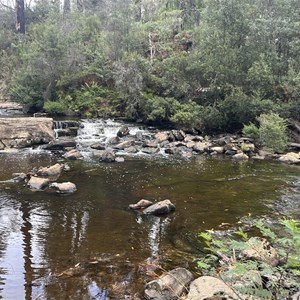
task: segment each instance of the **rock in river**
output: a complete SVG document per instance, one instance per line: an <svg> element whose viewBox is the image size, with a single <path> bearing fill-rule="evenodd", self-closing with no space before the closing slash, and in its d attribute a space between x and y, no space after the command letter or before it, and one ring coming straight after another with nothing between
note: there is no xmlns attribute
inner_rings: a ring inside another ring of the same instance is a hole
<svg viewBox="0 0 300 300"><path fill-rule="evenodd" d="M107 150L103 152L100 158L100 161L105 162L114 162L116 158L116 156L114 152L112 151Z"/></svg>
<svg viewBox="0 0 300 300"><path fill-rule="evenodd" d="M146 208L143 212L145 214L151 214L155 215L166 214L170 213L170 212L175 210L175 206L170 200L166 199L166 200L161 201L154 204Z"/></svg>
<svg viewBox="0 0 300 300"><path fill-rule="evenodd" d="M148 207L154 204L152 203L154 202L144 199L142 199L135 204L130 204L129 207L130 209L135 210L143 209Z"/></svg>
<svg viewBox="0 0 300 300"><path fill-rule="evenodd" d="M43 178L32 176L27 184L28 187L33 190L42 190L47 187L50 182L50 180L46 178Z"/></svg>
<svg viewBox="0 0 300 300"><path fill-rule="evenodd" d="M291 164L300 164L300 152L298 153L290 152L284 155L279 158L279 161Z"/></svg>
<svg viewBox="0 0 300 300"><path fill-rule="evenodd" d="M82 158L83 156L80 151L76 149L73 149L69 151L63 155L63 157L70 160L74 160Z"/></svg>
<svg viewBox="0 0 300 300"><path fill-rule="evenodd" d="M63 194L67 194L74 193L77 189L75 184L70 182L65 182L61 183L51 183L49 186L49 187L54 189L59 193Z"/></svg>
<svg viewBox="0 0 300 300"><path fill-rule="evenodd" d="M48 143L55 139L53 128L53 118L29 118L0 118L0 144L8 148L20 148L29 147L33 145L40 144Z"/></svg>
<svg viewBox="0 0 300 300"><path fill-rule="evenodd" d="M127 126L123 126L118 130L117 135L119 137L123 137L129 135L130 131L128 127Z"/></svg>
<svg viewBox="0 0 300 300"><path fill-rule="evenodd" d="M58 177L61 173L64 167L64 165L58 164L58 163L54 165L49 167L40 167L37 172L38 177L39 176L46 177Z"/></svg>
<svg viewBox="0 0 300 300"><path fill-rule="evenodd" d="M159 279L152 281L146 284L145 289L145 295L146 299L157 300L171 300L180 299L180 297L187 288L187 285L193 280L193 276L190 271L184 268L177 268L160 277Z"/></svg>

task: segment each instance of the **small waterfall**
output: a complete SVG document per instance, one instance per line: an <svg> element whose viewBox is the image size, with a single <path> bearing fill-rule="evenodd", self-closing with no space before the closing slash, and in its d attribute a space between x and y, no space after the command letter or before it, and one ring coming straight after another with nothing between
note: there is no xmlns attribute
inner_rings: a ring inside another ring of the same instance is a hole
<svg viewBox="0 0 300 300"><path fill-rule="evenodd" d="M97 119L81 120L81 126L79 127L78 134L76 138L77 146L80 151L85 155L85 154L89 155L92 150L90 147L92 144L99 143L106 145L110 139L117 136L117 133L120 128L125 125L128 127L132 136L139 132L142 132L142 134L146 134L146 131L142 130L136 126L131 125L118 122L108 119L109 120Z"/></svg>
<svg viewBox="0 0 300 300"><path fill-rule="evenodd" d="M78 131L79 127L79 122L70 120L71 121L66 120L62 121L55 120L57 121L53 121L53 127L55 134L55 136L56 138L69 136L77 136Z"/></svg>

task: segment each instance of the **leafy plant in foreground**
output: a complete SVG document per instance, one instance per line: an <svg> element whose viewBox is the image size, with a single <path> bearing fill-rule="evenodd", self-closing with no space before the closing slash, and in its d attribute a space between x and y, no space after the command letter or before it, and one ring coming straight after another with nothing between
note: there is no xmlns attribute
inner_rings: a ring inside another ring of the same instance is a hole
<svg viewBox="0 0 300 300"><path fill-rule="evenodd" d="M236 239L226 237L222 240L215 237L213 229L199 234L206 246L207 255L198 262L198 267L204 274L219 277L236 292L238 297L242 299L249 296L253 296L259 299L282 299L290 296L296 292L300 287L300 225L298 221L285 219L280 221L281 227L278 234L264 225L263 221L256 221L256 227L262 236L270 242L276 251L277 262L273 264L262 259L252 257L248 257L244 254L251 248L258 254L261 238L248 238L248 234L244 232L241 228L235 233L240 239ZM272 248L270 244L266 242L267 246Z"/></svg>

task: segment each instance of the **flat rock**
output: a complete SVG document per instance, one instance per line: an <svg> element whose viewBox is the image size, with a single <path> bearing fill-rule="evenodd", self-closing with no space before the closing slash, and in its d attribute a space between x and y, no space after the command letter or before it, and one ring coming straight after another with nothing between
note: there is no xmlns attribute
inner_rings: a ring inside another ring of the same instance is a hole
<svg viewBox="0 0 300 300"><path fill-rule="evenodd" d="M229 287L226 283L219 279L214 277L208 276L202 276L193 281L190 286L190 290L187 296L186 300L195 300L218 299L232 299L236 300L241 299L235 292L234 290ZM222 298L217 298L216 294L217 295L222 295Z"/></svg>
<svg viewBox="0 0 300 300"><path fill-rule="evenodd" d="M129 205L129 209L136 210L143 209L148 207L154 204L152 203L154 202L144 199L142 199L135 204L131 204Z"/></svg>
<svg viewBox="0 0 300 300"><path fill-rule="evenodd" d="M292 152L290 152L284 155L279 158L279 161L290 164L300 164L300 152L298 153Z"/></svg>
<svg viewBox="0 0 300 300"><path fill-rule="evenodd" d="M30 189L37 190L42 190L48 186L50 182L51 181L47 178L43 178L32 176L28 182L27 185Z"/></svg>
<svg viewBox="0 0 300 300"><path fill-rule="evenodd" d="M73 149L69 151L62 156L67 159L74 160L82 158L83 156L80 151L76 149Z"/></svg>
<svg viewBox="0 0 300 300"><path fill-rule="evenodd" d="M124 157L116 157L115 160L116 162L121 163L125 161Z"/></svg>
<svg viewBox="0 0 300 300"><path fill-rule="evenodd" d="M90 148L97 150L105 150L105 144L99 143L95 143L91 145Z"/></svg>
<svg viewBox="0 0 300 300"><path fill-rule="evenodd" d="M75 184L71 182L65 182L61 183L51 183L48 187L54 189L58 192L56 193L67 194L73 193L78 190L77 189Z"/></svg>
<svg viewBox="0 0 300 300"><path fill-rule="evenodd" d="M174 204L168 199L165 199L165 200L158 202L146 208L143 212L145 214L152 214L154 215L167 214L175 210L176 208Z"/></svg>
<svg viewBox="0 0 300 300"><path fill-rule="evenodd" d="M249 159L249 158L245 153L241 152L242 153L238 153L232 156L233 159L236 160L244 161Z"/></svg>
<svg viewBox="0 0 300 300"><path fill-rule="evenodd" d="M0 118L0 141L2 145L6 148L19 148L30 147L34 145L48 143L55 138L53 127L53 118L29 118L25 117L23 118Z"/></svg>
<svg viewBox="0 0 300 300"><path fill-rule="evenodd" d="M134 141L132 140L127 140L129 141L125 141L118 144L113 147L113 148L117 149L122 150L126 148L128 148L134 145Z"/></svg>
<svg viewBox="0 0 300 300"><path fill-rule="evenodd" d="M256 260L264 262L272 266L277 266L279 262L279 256L277 252L270 244L265 238L256 237L252 237L247 241L248 249L242 251L241 255L247 259Z"/></svg>
<svg viewBox="0 0 300 300"><path fill-rule="evenodd" d="M175 300L180 298L184 291L186 291L188 284L193 280L193 276L191 272L184 268L179 268L172 270L158 279L152 281L146 284L145 289L145 295L146 299L151 300Z"/></svg>
<svg viewBox="0 0 300 300"><path fill-rule="evenodd" d="M213 147L212 146L211 151L218 153L216 154L220 154L224 153L224 147L220 146L215 146L217 147Z"/></svg>
<svg viewBox="0 0 300 300"><path fill-rule="evenodd" d="M66 148L75 148L76 146L76 142L72 140L56 140L51 142L47 145L43 146L43 149L48 150L64 150Z"/></svg>
<svg viewBox="0 0 300 300"><path fill-rule="evenodd" d="M43 177L56 177L60 175L64 167L64 165L58 164L58 163L54 165L49 167L40 167L37 172L37 175Z"/></svg>

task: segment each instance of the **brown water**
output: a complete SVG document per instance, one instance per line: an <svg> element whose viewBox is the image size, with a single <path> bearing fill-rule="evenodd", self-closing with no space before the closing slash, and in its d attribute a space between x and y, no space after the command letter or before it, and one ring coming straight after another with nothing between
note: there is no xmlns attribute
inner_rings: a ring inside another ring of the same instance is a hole
<svg viewBox="0 0 300 300"><path fill-rule="evenodd" d="M58 158L49 154L31 151L11 154L0 153L0 163L1 167L0 182L0 299L80 299L143 299L143 285L155 275L151 271L159 264L165 271L181 265L195 271L195 259L201 255L202 246L197 237L198 232L207 229L235 228L238 221L245 218L265 216L275 219L282 215L300 218L300 167L284 165L275 162L255 161L239 163L227 159L211 158L200 156L190 161L182 160L127 158L125 163L106 164L95 161L77 161L69 163L71 170L63 174L59 181L73 181L79 190L73 195L63 196L50 192L31 192L22 184L3 182L11 178L13 172L26 172L37 166L45 166L56 162ZM129 204L136 202L142 198L153 200L170 199L176 206L176 212L166 217L141 216L127 209ZM76 265L75 271L68 270ZM149 258L158 258L154 262Z"/></svg>

